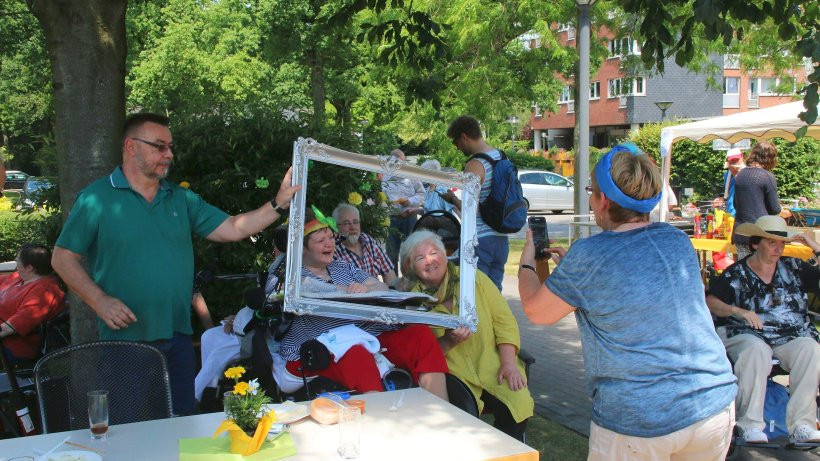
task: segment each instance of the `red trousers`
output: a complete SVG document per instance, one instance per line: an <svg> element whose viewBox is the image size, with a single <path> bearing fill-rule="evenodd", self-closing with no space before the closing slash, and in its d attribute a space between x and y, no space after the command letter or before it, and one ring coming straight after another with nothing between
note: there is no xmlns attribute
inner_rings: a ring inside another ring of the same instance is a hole
<svg viewBox="0 0 820 461"><path fill-rule="evenodd" d="M418 375L422 373L439 372L444 373L448 372L446 361L436 338L428 326L415 324L393 331L384 332L377 336L382 348L386 348L385 357L398 367L407 370L411 373L414 383L418 383ZM347 388L361 393L373 391L384 391L379 371L376 365L373 355L362 346L357 345L349 349L338 362L331 360L331 364L326 369L313 373L307 371L306 376L320 375L340 384ZM301 361L289 361L286 365L287 371L296 376L301 376Z"/></svg>

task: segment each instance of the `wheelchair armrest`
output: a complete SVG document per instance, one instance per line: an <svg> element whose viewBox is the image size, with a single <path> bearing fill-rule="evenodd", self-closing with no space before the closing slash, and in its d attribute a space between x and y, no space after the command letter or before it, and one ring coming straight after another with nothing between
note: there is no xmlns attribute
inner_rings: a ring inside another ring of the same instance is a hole
<svg viewBox="0 0 820 461"><path fill-rule="evenodd" d="M523 349L520 349L518 354L518 358L521 359L524 364L528 367L536 362L536 358L527 351Z"/></svg>

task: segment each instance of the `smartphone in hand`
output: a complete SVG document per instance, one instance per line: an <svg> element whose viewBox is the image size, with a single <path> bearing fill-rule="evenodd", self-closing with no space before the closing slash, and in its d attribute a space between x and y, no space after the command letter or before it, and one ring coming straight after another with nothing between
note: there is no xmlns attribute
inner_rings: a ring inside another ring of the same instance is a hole
<svg viewBox="0 0 820 461"><path fill-rule="evenodd" d="M528 219L528 224L532 232L536 252L535 253L536 260L540 260L549 258L550 254L543 251L549 247L549 241L546 220L544 216L530 216Z"/></svg>

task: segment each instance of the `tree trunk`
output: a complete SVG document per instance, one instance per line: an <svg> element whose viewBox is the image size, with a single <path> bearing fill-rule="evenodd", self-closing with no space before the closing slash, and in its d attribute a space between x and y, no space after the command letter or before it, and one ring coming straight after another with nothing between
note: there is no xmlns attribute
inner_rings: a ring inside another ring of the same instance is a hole
<svg viewBox="0 0 820 461"><path fill-rule="evenodd" d="M51 68L55 113L55 133L62 213L65 220L79 191L95 179L108 174L121 160L120 132L124 118L124 88L126 52L125 17L127 0L27 0L29 8L38 20L44 32ZM96 340L98 336L96 316L76 295L70 294L72 341L76 343Z"/></svg>

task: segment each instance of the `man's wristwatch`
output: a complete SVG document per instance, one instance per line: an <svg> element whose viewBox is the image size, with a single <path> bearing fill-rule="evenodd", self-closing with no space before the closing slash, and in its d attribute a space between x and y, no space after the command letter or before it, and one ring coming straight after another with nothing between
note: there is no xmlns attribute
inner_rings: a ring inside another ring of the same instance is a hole
<svg viewBox="0 0 820 461"><path fill-rule="evenodd" d="M281 207L276 203L275 198L270 201L270 202L275 212L281 216L288 214L288 213L287 209Z"/></svg>

